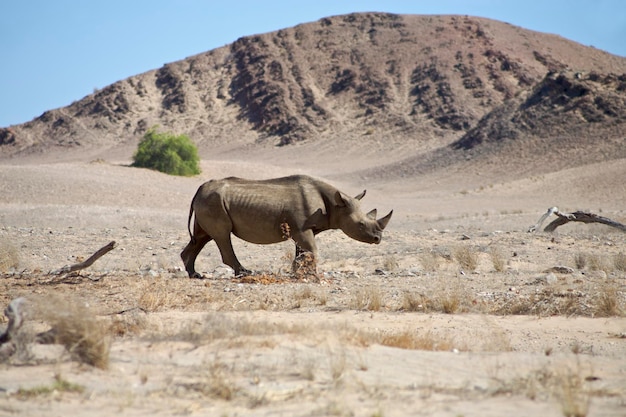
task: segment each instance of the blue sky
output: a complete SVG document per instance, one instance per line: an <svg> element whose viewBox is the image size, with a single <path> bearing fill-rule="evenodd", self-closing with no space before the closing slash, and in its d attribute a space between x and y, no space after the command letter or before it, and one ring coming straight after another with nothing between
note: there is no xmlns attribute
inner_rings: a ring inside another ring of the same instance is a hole
<svg viewBox="0 0 626 417"><path fill-rule="evenodd" d="M529 0L521 1L499 0L379 0L345 1L337 0L289 1L275 0L255 1L145 0L1 0L0 51L0 127L26 122L51 109L65 106L101 88L120 80L202 52L226 45L243 36L272 31L334 15L363 11L376 11L407 14L462 14L492 18L537 31L552 33L626 57L626 0Z"/></svg>

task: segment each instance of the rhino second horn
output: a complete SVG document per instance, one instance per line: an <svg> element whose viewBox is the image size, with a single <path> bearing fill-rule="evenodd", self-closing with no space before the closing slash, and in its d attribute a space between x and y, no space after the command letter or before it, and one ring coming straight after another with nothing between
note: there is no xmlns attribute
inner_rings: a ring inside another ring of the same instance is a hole
<svg viewBox="0 0 626 417"><path fill-rule="evenodd" d="M367 217L373 220L375 220L377 215L377 209L374 209L372 210L366 214Z"/></svg>
<svg viewBox="0 0 626 417"><path fill-rule="evenodd" d="M391 210L387 215L377 220L379 226L383 229L386 227L393 213L393 210Z"/></svg>

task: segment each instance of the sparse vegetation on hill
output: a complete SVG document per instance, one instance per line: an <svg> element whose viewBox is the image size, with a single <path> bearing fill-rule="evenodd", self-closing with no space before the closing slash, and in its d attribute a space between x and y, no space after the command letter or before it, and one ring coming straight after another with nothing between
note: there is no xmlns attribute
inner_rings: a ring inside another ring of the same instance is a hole
<svg viewBox="0 0 626 417"><path fill-rule="evenodd" d="M155 128L151 128L143 137L134 156L133 166L152 169L172 175L187 176L196 175L200 173L198 152L196 147L186 135L175 135L171 133L158 133Z"/></svg>

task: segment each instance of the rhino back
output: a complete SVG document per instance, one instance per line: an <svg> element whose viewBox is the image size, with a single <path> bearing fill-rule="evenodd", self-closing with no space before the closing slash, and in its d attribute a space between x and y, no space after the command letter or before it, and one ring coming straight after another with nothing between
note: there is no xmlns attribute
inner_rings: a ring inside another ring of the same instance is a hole
<svg viewBox="0 0 626 417"><path fill-rule="evenodd" d="M249 180L233 177L220 180L213 180L203 185L202 198L197 203L202 204L219 198L227 215L232 223L232 233L245 240L254 243L275 243L286 239L281 224L287 223L292 230L301 229L309 217L319 209L325 213L329 198L327 194L332 193L332 187L320 181L307 176L300 175L267 180Z"/></svg>

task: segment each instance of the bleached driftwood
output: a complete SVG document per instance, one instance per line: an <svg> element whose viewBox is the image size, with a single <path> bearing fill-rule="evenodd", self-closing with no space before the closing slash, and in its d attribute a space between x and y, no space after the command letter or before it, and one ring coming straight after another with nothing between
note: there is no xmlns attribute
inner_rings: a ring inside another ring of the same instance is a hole
<svg viewBox="0 0 626 417"><path fill-rule="evenodd" d="M8 325L5 331L0 336L0 363L14 354L17 348L14 341L19 330L24 320L26 300L21 297L15 299L10 302L9 306L5 309L4 313L8 320Z"/></svg>
<svg viewBox="0 0 626 417"><path fill-rule="evenodd" d="M85 261L72 265L65 266L57 270L51 272L51 274L58 275L66 273L69 273L87 268L89 267L97 260L113 249L117 246L115 241L108 242L108 244L101 248Z"/></svg>
<svg viewBox="0 0 626 417"><path fill-rule="evenodd" d="M626 232L626 225L620 223L616 221L588 212L578 211L571 213L564 213L559 211L557 207L551 207L539 220L537 223L529 228L527 232L534 232L540 229L540 228L543 223L550 215L554 214L558 217L547 225L544 230L546 232L553 232L558 227L572 221L586 223L599 223L614 227L622 231Z"/></svg>

